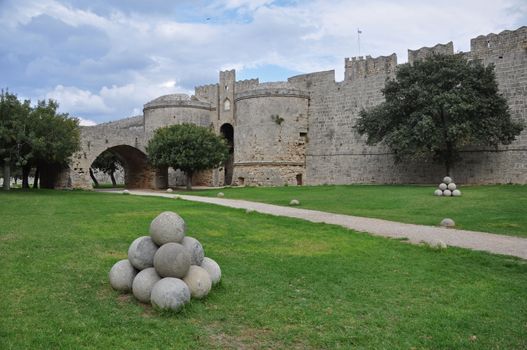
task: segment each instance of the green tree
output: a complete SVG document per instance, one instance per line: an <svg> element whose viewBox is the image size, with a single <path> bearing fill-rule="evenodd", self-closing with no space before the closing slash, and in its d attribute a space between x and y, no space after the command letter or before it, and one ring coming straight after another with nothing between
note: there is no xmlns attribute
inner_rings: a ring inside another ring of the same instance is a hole
<svg viewBox="0 0 527 350"><path fill-rule="evenodd" d="M452 165L461 159L460 150L469 145L492 146L496 147L500 144L510 144L524 127L520 123L512 122L506 99L499 93L493 66L483 66L478 60L468 61L461 55L435 55L425 60L400 66L397 71L395 80L388 80L382 92L387 100L376 107L361 112L355 127L361 135L366 134L368 145L376 144L382 141L393 151L396 160L432 158L445 166L446 174L450 175Z"/></svg>
<svg viewBox="0 0 527 350"><path fill-rule="evenodd" d="M36 167L35 174L35 181L34 188L38 182L39 171L42 166L55 166L59 167L66 166L69 161L72 154L80 149L80 132L78 119L69 117L68 113L58 113L58 103L53 100L44 101L38 101L36 106L32 109L29 118L31 126L29 133L29 146L30 152L27 157L28 161L23 168L23 187L29 187L28 182L28 175L32 167Z"/></svg>
<svg viewBox="0 0 527 350"><path fill-rule="evenodd" d="M3 177L4 181L3 186L3 190L9 190L10 186L11 168L25 166L30 156L29 151L29 145L28 130L30 126L27 122L30 109L30 101L21 102L16 95L10 93L2 90L0 94L0 163L3 168Z"/></svg>
<svg viewBox="0 0 527 350"><path fill-rule="evenodd" d="M187 176L187 189L191 189L193 175L197 172L220 166L227 158L229 154L229 148L226 141L223 137L215 135L211 130L191 124L182 124L161 128L156 130L153 137L149 142L147 147L147 151L150 162L156 166L166 166L181 170L185 172Z"/></svg>
<svg viewBox="0 0 527 350"><path fill-rule="evenodd" d="M117 185L114 174L119 169L123 167L122 163L120 159L117 155L110 151L106 150L98 156L92 164L91 168L97 169L109 175L111 179L113 187ZM94 181L95 185L98 186L98 183L94 176L92 172L90 172L90 175Z"/></svg>

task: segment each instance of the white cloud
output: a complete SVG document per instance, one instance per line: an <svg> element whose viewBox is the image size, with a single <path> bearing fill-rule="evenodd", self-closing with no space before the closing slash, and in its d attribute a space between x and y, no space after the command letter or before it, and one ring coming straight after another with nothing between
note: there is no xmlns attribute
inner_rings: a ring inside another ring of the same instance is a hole
<svg viewBox="0 0 527 350"><path fill-rule="evenodd" d="M79 125L82 126L93 126L98 124L94 121L87 119L83 119L85 118L78 117L79 121Z"/></svg>
<svg viewBox="0 0 527 350"><path fill-rule="evenodd" d="M60 111L76 114L81 114L88 113L93 114L97 113L104 114L111 112L111 109L106 105L101 96L96 95L87 90L83 90L76 87L66 87L58 84L52 91L48 92L45 96L46 99L55 99L59 104Z"/></svg>

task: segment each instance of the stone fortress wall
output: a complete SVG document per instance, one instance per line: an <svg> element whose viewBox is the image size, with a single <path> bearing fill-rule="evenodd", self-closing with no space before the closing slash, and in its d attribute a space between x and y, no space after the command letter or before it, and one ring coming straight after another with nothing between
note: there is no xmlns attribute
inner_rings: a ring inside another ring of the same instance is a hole
<svg viewBox="0 0 527 350"><path fill-rule="evenodd" d="M389 56L345 58L345 80L336 83L334 71L319 72L291 77L286 82L260 83L258 79L238 81L234 70L220 72L218 83L197 87L193 96L179 94L162 96L144 105L144 115L82 129L82 150L75 156L70 168L69 176L62 176L63 182L73 187L90 188L88 168L95 158L106 149L111 148L131 166L125 167L125 181L128 187L147 187L160 188L184 183L184 175L173 170L150 168L146 162L145 147L154 130L163 126L188 122L207 127L229 138L232 144L232 155L222 168L202 173L192 180L197 184L219 186L227 184L250 185L384 183L434 183L444 175L442 167L432 163L394 164L391 152L384 145L368 146L353 128L361 110L381 103L384 99L381 92L386 80L395 76L397 57L393 54ZM508 100L513 118L527 123L527 26L516 30L481 36L471 40L471 51L466 53L467 58L481 60L485 64L494 64L500 90ZM495 148L471 148L463 152L463 161L455 165L451 174L459 183L527 183L527 128L511 145ZM433 53L454 54L453 42L408 51L408 60L410 64Z"/></svg>

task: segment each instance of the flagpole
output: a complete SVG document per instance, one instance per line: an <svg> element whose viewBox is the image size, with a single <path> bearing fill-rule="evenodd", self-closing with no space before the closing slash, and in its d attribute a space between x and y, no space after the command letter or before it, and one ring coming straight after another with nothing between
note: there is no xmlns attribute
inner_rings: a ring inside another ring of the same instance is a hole
<svg viewBox="0 0 527 350"><path fill-rule="evenodd" d="M359 27L358 29L357 27L358 46L358 56L360 56L360 35L362 32Z"/></svg>

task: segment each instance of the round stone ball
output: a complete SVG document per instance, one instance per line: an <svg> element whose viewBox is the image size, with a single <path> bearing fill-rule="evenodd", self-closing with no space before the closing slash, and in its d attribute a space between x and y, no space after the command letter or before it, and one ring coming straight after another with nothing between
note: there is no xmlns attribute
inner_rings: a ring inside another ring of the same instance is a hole
<svg viewBox="0 0 527 350"><path fill-rule="evenodd" d="M208 295L211 289L212 285L212 281L210 276L208 272L200 266L192 265L183 280L187 285L189 287L192 298L199 299L203 298Z"/></svg>
<svg viewBox="0 0 527 350"><path fill-rule="evenodd" d="M434 195L437 196L441 196L443 195L443 191L439 189L438 189L434 191Z"/></svg>
<svg viewBox="0 0 527 350"><path fill-rule="evenodd" d="M191 259L190 255L185 247L178 243L167 243L160 247L154 255L154 266L158 274L163 277L168 277L183 278L187 273L191 264Z"/></svg>
<svg viewBox="0 0 527 350"><path fill-rule="evenodd" d="M443 183L442 183L440 184L439 184L438 188L443 191L447 189L447 184Z"/></svg>
<svg viewBox="0 0 527 350"><path fill-rule="evenodd" d="M456 188L453 192L452 190L452 196L458 197L456 196L461 196L461 191L457 189Z"/></svg>
<svg viewBox="0 0 527 350"><path fill-rule="evenodd" d="M452 182L452 178L447 176L445 178L444 176L443 183L444 183L448 185L449 184Z"/></svg>
<svg viewBox="0 0 527 350"><path fill-rule="evenodd" d="M154 286L161 278L157 273L153 267L149 267L139 272L136 276L133 281L132 288L132 292L136 299L144 303L151 303L151 292Z"/></svg>
<svg viewBox="0 0 527 350"><path fill-rule="evenodd" d="M192 237L187 236L185 236L181 243L187 250L190 255L191 259L191 265L201 265L202 262L204 257L204 251L203 247L200 242L196 239Z"/></svg>
<svg viewBox="0 0 527 350"><path fill-rule="evenodd" d="M295 199L294 199L290 201L289 205L294 206L298 205L300 204L299 200Z"/></svg>
<svg viewBox="0 0 527 350"><path fill-rule="evenodd" d="M122 191L122 194L125 195L130 195L130 194L129 190L126 190L126 189Z"/></svg>
<svg viewBox="0 0 527 350"><path fill-rule="evenodd" d="M440 222L440 226L447 227L454 227L455 225L455 221L449 218L445 218Z"/></svg>
<svg viewBox="0 0 527 350"><path fill-rule="evenodd" d="M455 190L457 187L455 183L452 182L448 184L448 189L451 191Z"/></svg>
<svg viewBox="0 0 527 350"><path fill-rule="evenodd" d="M223 192L219 192L217 195L217 197L222 198L224 197L224 193Z"/></svg>
<svg viewBox="0 0 527 350"><path fill-rule="evenodd" d="M206 257L204 257L201 267L206 270L209 274L211 279L212 284L215 285L219 283L221 279L221 271L220 267L213 259Z"/></svg>
<svg viewBox="0 0 527 350"><path fill-rule="evenodd" d="M128 259L123 259L114 264L109 273L109 277L110 283L113 289L123 292L127 292L131 291L133 281L137 273L137 271L129 261Z"/></svg>
<svg viewBox="0 0 527 350"><path fill-rule="evenodd" d="M166 243L173 242L177 243L181 242L185 235L186 227L185 221L177 214L173 212L166 211L157 216L151 223L149 232L153 240L156 244L160 246Z"/></svg>
<svg viewBox="0 0 527 350"><path fill-rule="evenodd" d="M146 268L153 267L153 259L158 247L149 236L142 236L133 241L129 248L128 253L128 259L133 266L137 269L142 270Z"/></svg>
<svg viewBox="0 0 527 350"><path fill-rule="evenodd" d="M185 304L189 303L191 296L189 288L181 279L168 277L160 280L156 283L154 285L151 292L151 303L153 307L165 310L171 310L177 312L183 308Z"/></svg>
<svg viewBox="0 0 527 350"><path fill-rule="evenodd" d="M443 241L439 239L433 239L428 243L430 247L438 249L446 249L447 247L446 243Z"/></svg>
<svg viewBox="0 0 527 350"><path fill-rule="evenodd" d="M448 190L444 190L443 192L443 196L447 196L448 197L452 195L450 194L452 194L450 190L446 189Z"/></svg>
<svg viewBox="0 0 527 350"><path fill-rule="evenodd" d="M166 192L171 193L173 192L173 189L171 188L167 188Z"/></svg>

